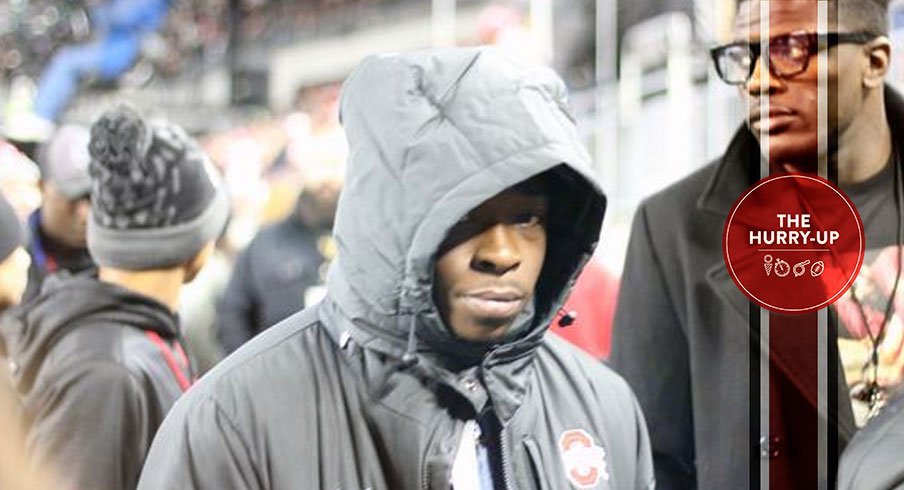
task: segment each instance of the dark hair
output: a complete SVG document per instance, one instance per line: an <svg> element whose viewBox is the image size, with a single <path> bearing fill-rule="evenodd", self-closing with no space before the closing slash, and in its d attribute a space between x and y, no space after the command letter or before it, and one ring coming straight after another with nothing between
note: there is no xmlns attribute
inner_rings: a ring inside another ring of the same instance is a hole
<svg viewBox="0 0 904 490"><path fill-rule="evenodd" d="M888 14L889 0L829 0L828 4L830 24L843 24L847 32L862 31L884 35L888 35ZM740 0L736 3L739 6L744 3L756 0Z"/></svg>
<svg viewBox="0 0 904 490"><path fill-rule="evenodd" d="M844 25L847 31L864 31L876 34L888 35L888 12L889 0L829 0L830 19L834 10L832 3L837 4L837 23Z"/></svg>

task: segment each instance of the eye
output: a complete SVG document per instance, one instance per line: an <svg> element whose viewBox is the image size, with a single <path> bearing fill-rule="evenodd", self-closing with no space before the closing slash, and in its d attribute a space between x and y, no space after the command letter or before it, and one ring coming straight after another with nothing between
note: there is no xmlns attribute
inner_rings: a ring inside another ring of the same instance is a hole
<svg viewBox="0 0 904 490"><path fill-rule="evenodd" d="M531 212L525 212L516 215L512 218L511 223L518 226L525 227L531 227L541 225L544 219L537 213Z"/></svg>

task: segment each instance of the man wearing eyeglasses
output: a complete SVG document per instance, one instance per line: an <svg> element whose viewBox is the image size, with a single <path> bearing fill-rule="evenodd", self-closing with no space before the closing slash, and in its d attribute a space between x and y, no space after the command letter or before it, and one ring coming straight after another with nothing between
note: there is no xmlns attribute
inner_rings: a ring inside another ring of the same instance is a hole
<svg viewBox="0 0 904 490"><path fill-rule="evenodd" d="M817 35L819 2L813 0L751 1L741 2L733 29L734 42L712 50L716 71L723 81L736 86L750 113L719 159L643 202L636 214L627 255L613 334L612 364L633 386L649 424L659 489L737 489L750 487L750 456L768 459L770 488L815 488L829 486L836 460L820 466L813 448L818 434L816 396L801 385L800 369L771 353L769 434L758 434L756 417L751 425L751 408L760 402L751 396L750 355L749 303L729 277L721 253L721 231L732 204L759 175L760 158L768 159L770 172L815 171L822 156L838 166L837 180L854 202L864 219L869 246L895 244L896 201L893 139L904 137L904 99L884 86L890 55L886 21L887 0L830 0L827 33ZM828 59L829 130L829 149L821 155L818 143L819 59ZM829 422L829 431L837 431L839 452L855 429L850 405L845 399ZM768 155L764 155L759 143L769 135ZM768 34L768 52L761 52L761 39ZM847 395L844 380L839 380L837 393ZM768 96L768 110L760 109ZM760 16L768 8L768 20Z"/></svg>

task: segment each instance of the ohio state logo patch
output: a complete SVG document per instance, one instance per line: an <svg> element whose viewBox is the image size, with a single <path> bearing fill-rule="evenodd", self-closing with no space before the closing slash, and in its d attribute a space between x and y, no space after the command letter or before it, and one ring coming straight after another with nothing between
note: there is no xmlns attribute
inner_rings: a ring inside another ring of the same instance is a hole
<svg viewBox="0 0 904 490"><path fill-rule="evenodd" d="M608 481L610 476L607 469L606 452L604 448L596 444L593 439L586 431L579 429L563 431L559 438L558 445L566 476L573 486L580 489L590 489L596 487L600 480Z"/></svg>

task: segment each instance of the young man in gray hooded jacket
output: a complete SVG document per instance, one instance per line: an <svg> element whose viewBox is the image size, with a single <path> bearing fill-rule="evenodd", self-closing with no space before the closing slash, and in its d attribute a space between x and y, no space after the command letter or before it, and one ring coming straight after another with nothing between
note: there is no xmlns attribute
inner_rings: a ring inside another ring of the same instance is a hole
<svg viewBox="0 0 904 490"><path fill-rule="evenodd" d="M644 421L629 387L608 368L546 332L548 325L564 317L559 307L597 241L606 201L590 174L588 156L565 109L565 88L550 70L521 66L489 50L469 48L369 57L352 74L344 86L340 111L350 145L347 181L340 200L334 231L340 250L327 279L327 298L258 336L207 375L176 406L159 431L142 474L139 489L499 489L646 489L654 486L649 445Z"/></svg>

